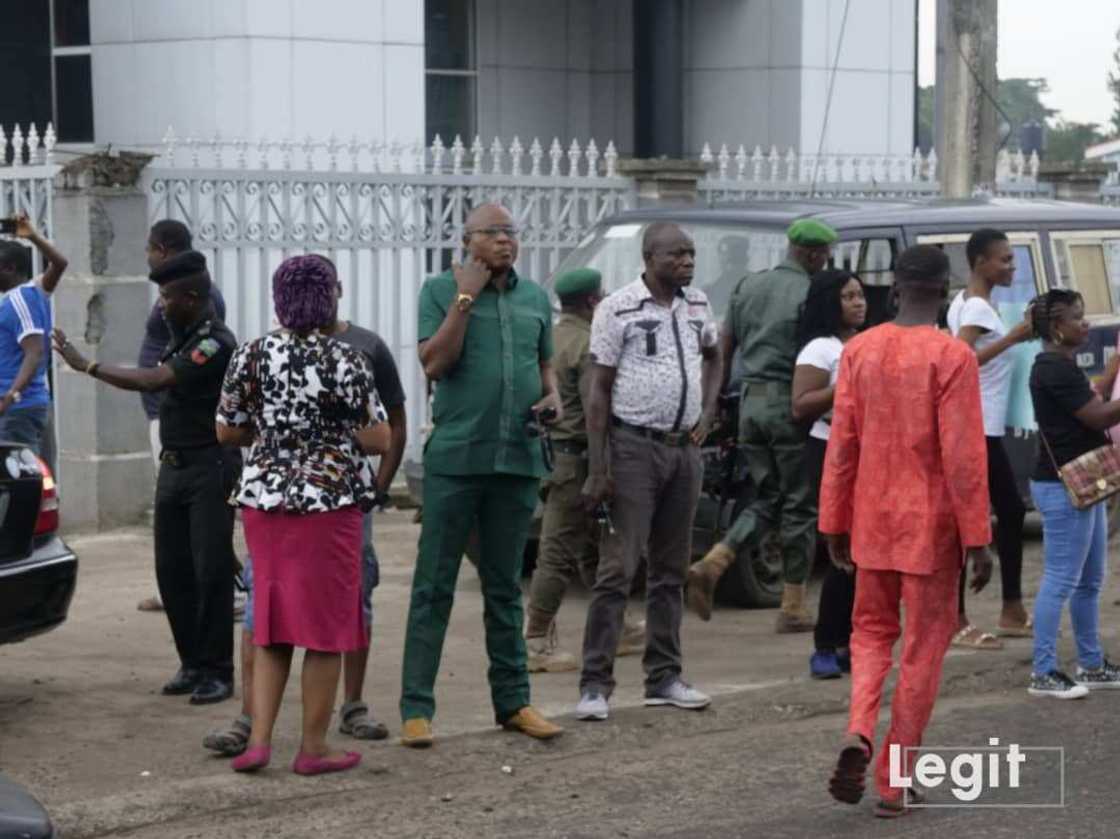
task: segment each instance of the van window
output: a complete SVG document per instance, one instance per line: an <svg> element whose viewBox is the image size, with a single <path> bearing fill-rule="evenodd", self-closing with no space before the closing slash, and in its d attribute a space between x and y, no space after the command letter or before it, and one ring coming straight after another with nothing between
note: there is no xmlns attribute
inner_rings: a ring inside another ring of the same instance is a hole
<svg viewBox="0 0 1120 839"><path fill-rule="evenodd" d="M1059 286L1076 290L1084 297L1086 315L1090 317L1105 317L1120 313L1120 231L1068 231L1051 233Z"/></svg>

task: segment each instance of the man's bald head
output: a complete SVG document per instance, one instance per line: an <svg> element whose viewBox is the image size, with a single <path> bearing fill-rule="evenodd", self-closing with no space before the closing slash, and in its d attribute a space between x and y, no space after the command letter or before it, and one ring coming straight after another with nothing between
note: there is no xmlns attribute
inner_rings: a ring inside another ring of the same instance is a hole
<svg viewBox="0 0 1120 839"><path fill-rule="evenodd" d="M656 222L648 226L643 234L642 245L643 258L647 278L677 288L690 284L693 278L695 263L695 246L693 240L679 225L669 222Z"/></svg>
<svg viewBox="0 0 1120 839"><path fill-rule="evenodd" d="M508 210L499 204L489 203L474 208L467 216L464 228L463 241L471 257L479 259L497 276L510 272L518 254L518 232L512 216Z"/></svg>

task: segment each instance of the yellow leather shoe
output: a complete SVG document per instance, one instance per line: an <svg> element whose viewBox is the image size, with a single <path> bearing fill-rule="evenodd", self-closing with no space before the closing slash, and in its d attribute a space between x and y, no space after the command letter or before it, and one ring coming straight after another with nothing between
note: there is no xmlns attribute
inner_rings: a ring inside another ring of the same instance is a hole
<svg viewBox="0 0 1120 839"><path fill-rule="evenodd" d="M536 739L547 740L554 738L563 733L563 728L550 722L531 706L525 706L512 717L503 723L503 727L508 730L518 731Z"/></svg>
<svg viewBox="0 0 1120 839"><path fill-rule="evenodd" d="M412 748L428 748L433 745L434 739L430 721L423 718L415 718L404 721L402 735L400 739L401 745Z"/></svg>

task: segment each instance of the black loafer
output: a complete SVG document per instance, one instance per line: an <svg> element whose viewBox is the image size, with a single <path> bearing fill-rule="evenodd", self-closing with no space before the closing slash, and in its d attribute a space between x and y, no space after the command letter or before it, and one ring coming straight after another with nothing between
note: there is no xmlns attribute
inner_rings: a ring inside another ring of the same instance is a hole
<svg viewBox="0 0 1120 839"><path fill-rule="evenodd" d="M162 695L185 695L193 692L199 684L202 678L199 670L188 668L180 668L173 678L161 688Z"/></svg>
<svg viewBox="0 0 1120 839"><path fill-rule="evenodd" d="M211 678L200 682L195 688L190 699L190 704L200 705L217 703L231 698L233 694L233 687L232 682Z"/></svg>

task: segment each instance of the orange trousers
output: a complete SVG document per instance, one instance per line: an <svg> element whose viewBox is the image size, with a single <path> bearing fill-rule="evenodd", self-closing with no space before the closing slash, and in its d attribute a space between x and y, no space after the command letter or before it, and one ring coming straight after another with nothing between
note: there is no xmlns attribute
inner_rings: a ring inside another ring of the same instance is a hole
<svg viewBox="0 0 1120 839"><path fill-rule="evenodd" d="M900 636L904 636L898 681L893 698L889 730L878 754L875 775L880 796L885 799L898 799L904 790L889 788L889 754L892 743L904 748L920 746L939 689L943 660L958 624L957 593L961 567L942 568L928 575L860 569L853 612L850 646L852 663L849 732L863 736L870 743L874 743L884 683L892 667L893 647ZM917 756L911 751L903 764L909 776Z"/></svg>

